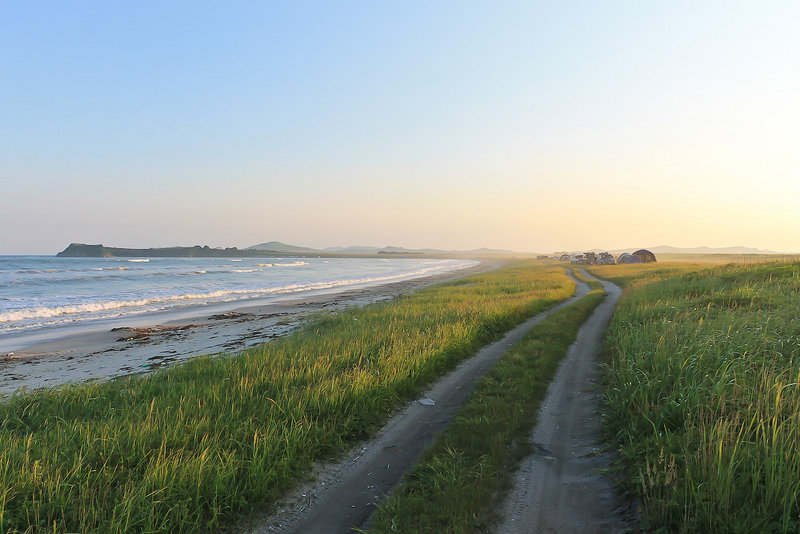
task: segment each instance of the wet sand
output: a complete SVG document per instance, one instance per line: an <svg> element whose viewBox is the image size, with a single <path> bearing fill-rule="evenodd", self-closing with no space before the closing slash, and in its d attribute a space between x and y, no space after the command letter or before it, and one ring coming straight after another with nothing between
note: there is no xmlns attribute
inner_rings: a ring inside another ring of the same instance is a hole
<svg viewBox="0 0 800 534"><path fill-rule="evenodd" d="M309 294L267 303L230 303L228 309L200 308L180 319L143 324L143 317L132 319L130 325L122 325L100 331L80 333L58 339L41 342L15 351L13 357L0 357L0 398L24 388L29 390L71 382L110 378L146 372L199 355L224 353L233 354L291 332L312 314L319 312L336 313L344 309L392 299L434 283L496 268L503 262L484 261L474 267L427 277L344 291Z"/></svg>

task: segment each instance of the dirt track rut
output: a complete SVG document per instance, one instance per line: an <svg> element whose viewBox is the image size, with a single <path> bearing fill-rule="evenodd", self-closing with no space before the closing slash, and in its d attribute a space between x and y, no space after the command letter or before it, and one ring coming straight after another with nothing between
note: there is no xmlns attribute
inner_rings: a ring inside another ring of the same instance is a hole
<svg viewBox="0 0 800 534"><path fill-rule="evenodd" d="M599 410L600 394L595 390L599 376L598 359L603 336L622 290L610 282L600 281L609 295L581 327L576 340L570 348L550 386L537 418L537 424L530 438L537 452L523 460L515 479L514 487L500 513L504 520L497 530L497 534L538 533L609 533L630 531L630 507L615 492L612 481L596 471L611 466L611 456L601 451L601 424Z"/></svg>
<svg viewBox="0 0 800 534"><path fill-rule="evenodd" d="M588 285L576 279L576 294L553 308L535 316L513 329L500 340L485 347L475 356L464 362L454 371L440 380L421 397L435 400L435 406L427 406L415 401L410 404L384 427L373 440L361 445L346 460L317 468L314 481L302 485L285 501L278 515L255 519L242 531L254 534L279 533L326 534L347 533L366 526L377 502L392 490L415 464L437 435L449 424L457 410L468 398L476 383L510 347L517 343L531 328L556 310L566 307L588 292Z"/></svg>

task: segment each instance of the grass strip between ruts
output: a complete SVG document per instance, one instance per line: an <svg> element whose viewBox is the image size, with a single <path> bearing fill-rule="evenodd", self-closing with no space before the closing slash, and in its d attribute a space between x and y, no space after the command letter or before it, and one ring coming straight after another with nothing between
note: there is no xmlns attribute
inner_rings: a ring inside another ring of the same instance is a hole
<svg viewBox="0 0 800 534"><path fill-rule="evenodd" d="M516 262L504 268L443 283L388 302L333 314L322 314L295 333L233 357L203 357L142 377L67 386L15 395L0 402L0 532L218 532L242 514L273 502L317 461L334 457L386 421L393 411L427 384L526 318L548 308L572 294L575 285L559 267L540 266L533 262Z"/></svg>
<svg viewBox="0 0 800 534"><path fill-rule="evenodd" d="M528 437L535 423L538 408L559 365L576 336L579 328L603 299L605 294L600 283L575 273L590 284L591 292L572 305L555 313L533 328L520 342L510 349L478 384L473 394L394 494L381 504L373 519L373 532L426 533L454 533L485 532L510 485L511 475L521 459L532 452Z"/></svg>

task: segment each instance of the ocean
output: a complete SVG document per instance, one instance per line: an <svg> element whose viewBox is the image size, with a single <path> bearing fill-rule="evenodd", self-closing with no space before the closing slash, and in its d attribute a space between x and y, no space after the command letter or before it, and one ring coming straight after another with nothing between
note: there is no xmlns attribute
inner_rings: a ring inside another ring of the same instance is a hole
<svg viewBox="0 0 800 534"><path fill-rule="evenodd" d="M180 311L206 305L246 305L248 301L301 296L305 293L364 287L428 276L466 268L478 263L468 260L353 258L293 258L287 257L261 258L59 258L51 256L0 256L0 339L12 335L17 338L21 335L74 325L90 326L122 321L154 312Z"/></svg>

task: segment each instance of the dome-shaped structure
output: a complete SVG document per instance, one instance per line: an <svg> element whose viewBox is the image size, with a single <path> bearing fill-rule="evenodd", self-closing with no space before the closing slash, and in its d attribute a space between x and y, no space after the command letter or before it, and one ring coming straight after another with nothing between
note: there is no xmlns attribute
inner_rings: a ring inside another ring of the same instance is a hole
<svg viewBox="0 0 800 534"><path fill-rule="evenodd" d="M626 253L623 253L618 257L617 262L619 264L626 264L641 263L644 261L640 257Z"/></svg>
<svg viewBox="0 0 800 534"><path fill-rule="evenodd" d="M633 256L640 258L643 263L648 263L657 261L655 256L650 250L640 249L633 253Z"/></svg>
<svg viewBox="0 0 800 534"><path fill-rule="evenodd" d="M559 258L560 261L570 261L571 258L570 255L565 253L566 254L562 254Z"/></svg>

